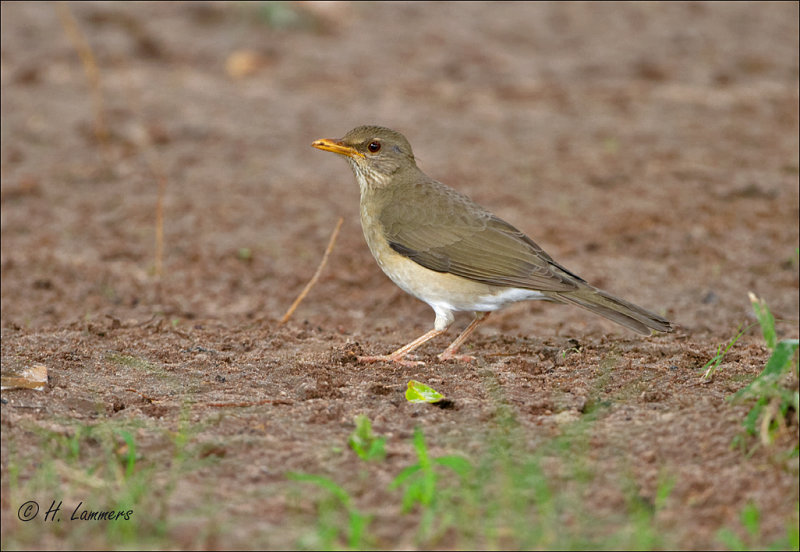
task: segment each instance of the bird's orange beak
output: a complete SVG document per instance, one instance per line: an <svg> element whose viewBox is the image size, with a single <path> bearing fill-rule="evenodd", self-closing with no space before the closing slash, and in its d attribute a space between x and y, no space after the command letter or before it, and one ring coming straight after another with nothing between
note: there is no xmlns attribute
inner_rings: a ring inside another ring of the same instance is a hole
<svg viewBox="0 0 800 552"><path fill-rule="evenodd" d="M342 155L350 157L364 157L364 155L356 150L356 149L343 143L342 141L333 139L320 139L313 142L311 146L321 150L333 152Z"/></svg>

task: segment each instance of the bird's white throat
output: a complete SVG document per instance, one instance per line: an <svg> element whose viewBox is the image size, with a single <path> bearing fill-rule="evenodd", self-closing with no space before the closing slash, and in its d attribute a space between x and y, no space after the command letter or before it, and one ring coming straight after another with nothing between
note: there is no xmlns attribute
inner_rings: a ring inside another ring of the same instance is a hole
<svg viewBox="0 0 800 552"><path fill-rule="evenodd" d="M390 179L389 175L384 174L374 170L368 166L362 165L352 158L347 159L351 166L360 189L361 197L363 199L365 194L368 189L385 185L389 183Z"/></svg>

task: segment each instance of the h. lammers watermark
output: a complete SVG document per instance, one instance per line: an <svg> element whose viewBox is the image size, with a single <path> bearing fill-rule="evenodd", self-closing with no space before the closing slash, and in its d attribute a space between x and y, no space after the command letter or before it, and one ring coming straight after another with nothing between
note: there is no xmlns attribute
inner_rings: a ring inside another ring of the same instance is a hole
<svg viewBox="0 0 800 552"><path fill-rule="evenodd" d="M71 513L68 519L70 521L106 521L129 520L134 516L134 510L93 510L84 506L81 500ZM31 500L24 503L18 508L18 518L25 523L31 521L38 517L40 511L39 504L35 501ZM59 501L57 505L54 499L49 508L44 514L43 521L48 522L56 521L60 522L62 518L60 514L62 507L62 501Z"/></svg>

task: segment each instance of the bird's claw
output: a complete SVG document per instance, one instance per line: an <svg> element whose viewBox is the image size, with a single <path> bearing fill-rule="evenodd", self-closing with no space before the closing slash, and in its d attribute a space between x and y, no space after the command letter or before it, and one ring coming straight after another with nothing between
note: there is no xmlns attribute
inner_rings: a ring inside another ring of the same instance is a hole
<svg viewBox="0 0 800 552"><path fill-rule="evenodd" d="M455 360L461 362L470 363L475 361L476 357L472 355L462 354L458 354L443 352L436 357L441 361Z"/></svg>

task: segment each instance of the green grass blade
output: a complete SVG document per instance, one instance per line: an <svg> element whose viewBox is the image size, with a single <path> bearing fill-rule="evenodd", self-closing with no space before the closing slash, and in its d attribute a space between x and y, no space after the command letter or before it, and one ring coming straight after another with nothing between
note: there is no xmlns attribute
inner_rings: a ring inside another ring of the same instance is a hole
<svg viewBox="0 0 800 552"><path fill-rule="evenodd" d="M775 329L775 321L773 316L763 299L759 299L756 295L750 292L749 297L755 314L760 326L768 348L771 349L775 348L777 340Z"/></svg>
<svg viewBox="0 0 800 552"><path fill-rule="evenodd" d="M414 464L416 465L409 466L403 469L394 479L390 484L389 488L393 490L404 484L412 475L418 472L421 468L419 464Z"/></svg>
<svg viewBox="0 0 800 552"><path fill-rule="evenodd" d="M371 423L368 417L361 414L355 417L356 428L350 436L348 440L348 444L353 451L363 460L367 461L376 460L381 460L386 456L385 447L386 437L377 437L373 434Z"/></svg>
<svg viewBox="0 0 800 552"><path fill-rule="evenodd" d="M125 442L127 446L126 458L125 477L128 478L134 474L136 458L136 447L133 435L128 430L118 430L117 433Z"/></svg>
<svg viewBox="0 0 800 552"><path fill-rule="evenodd" d="M348 547L353 550L358 550L363 548L363 541L366 530L371 520L371 516L362 514L354 510L350 511L349 526Z"/></svg>
<svg viewBox="0 0 800 552"><path fill-rule="evenodd" d="M737 333L731 340L723 350L721 345L718 346L717 353L700 369L704 371L702 378L705 382L711 381L718 367L727 353L752 326L741 329L742 325L740 324L737 328Z"/></svg>
<svg viewBox="0 0 800 552"><path fill-rule="evenodd" d="M442 456L434 459L434 462L439 465L450 468L452 470L463 479L468 479L471 475L473 470L473 466L466 458L459 456Z"/></svg>
<svg viewBox="0 0 800 552"><path fill-rule="evenodd" d="M349 507L351 499L348 493L340 486L330 479L326 477L314 474L308 474L296 472L289 472L287 475L288 478L295 481L311 483L319 487L328 491L332 494L346 506Z"/></svg>
<svg viewBox="0 0 800 552"><path fill-rule="evenodd" d="M726 549L733 551L744 551L748 549L745 543L729 528L723 528L718 531L716 536L718 541L722 543Z"/></svg>
<svg viewBox="0 0 800 552"><path fill-rule="evenodd" d="M418 425L415 429L413 437L413 445L419 459L419 465L423 471L429 471L431 464L426 445L424 434Z"/></svg>
<svg viewBox="0 0 800 552"><path fill-rule="evenodd" d="M756 505L751 502L748 502L742 511L740 516L742 524L748 533L753 537L757 537L760 532L760 513Z"/></svg>

